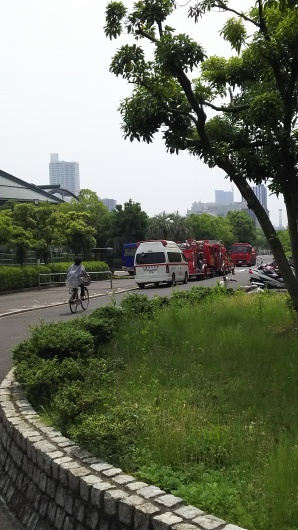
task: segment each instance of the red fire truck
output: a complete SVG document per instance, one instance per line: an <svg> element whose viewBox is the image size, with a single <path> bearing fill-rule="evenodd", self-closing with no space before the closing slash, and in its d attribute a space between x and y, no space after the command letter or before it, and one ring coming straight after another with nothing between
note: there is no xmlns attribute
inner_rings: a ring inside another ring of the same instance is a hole
<svg viewBox="0 0 298 530"><path fill-rule="evenodd" d="M240 243L236 242L231 246L230 253L230 259L234 262L235 266L239 265L243 265L252 266L256 264L256 252L254 248L248 243Z"/></svg>
<svg viewBox="0 0 298 530"><path fill-rule="evenodd" d="M188 268L189 278L196 278L197 280L202 279L206 279L211 273L211 269L207 266L204 249L200 244L200 242L193 240L188 240L183 243L179 243L179 247L180 247L187 262Z"/></svg>
<svg viewBox="0 0 298 530"><path fill-rule="evenodd" d="M229 273L231 269L231 263L228 254L227 250L222 241L218 240L205 240L201 242L204 246L204 251L206 259L207 267L209 267L211 271L211 276L217 275L221 275Z"/></svg>
<svg viewBox="0 0 298 530"><path fill-rule="evenodd" d="M222 242L214 240L203 240L199 241L193 240L188 240L184 243L180 243L179 245L183 253L188 264L189 274L189 278L204 279L208 277L212 277L216 274L221 275L230 272L230 262L227 251Z"/></svg>

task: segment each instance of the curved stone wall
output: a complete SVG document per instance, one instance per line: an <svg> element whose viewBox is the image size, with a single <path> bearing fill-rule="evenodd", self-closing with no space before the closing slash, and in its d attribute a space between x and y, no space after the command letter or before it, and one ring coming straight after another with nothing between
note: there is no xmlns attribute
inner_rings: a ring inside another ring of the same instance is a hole
<svg viewBox="0 0 298 530"><path fill-rule="evenodd" d="M0 386L0 493L19 520L30 530L170 530L243 530L237 527L206 513L195 507L185 505L183 500L138 480L83 450L53 428L45 425L25 398L21 386L15 381L12 370Z"/></svg>

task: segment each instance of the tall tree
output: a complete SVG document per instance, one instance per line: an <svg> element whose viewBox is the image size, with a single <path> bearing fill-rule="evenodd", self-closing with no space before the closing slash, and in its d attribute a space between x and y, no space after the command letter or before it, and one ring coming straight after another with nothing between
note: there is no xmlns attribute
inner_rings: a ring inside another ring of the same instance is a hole
<svg viewBox="0 0 298 530"><path fill-rule="evenodd" d="M112 214L104 204L100 200L95 192L89 189L81 189L78 197L78 201L73 200L69 203L66 203L59 205L59 209L64 212L75 211L88 213L88 217L84 219L89 225L95 229L94 236L96 240L96 246L101 247L106 246L109 233Z"/></svg>
<svg viewBox="0 0 298 530"><path fill-rule="evenodd" d="M148 223L147 234L148 239L161 239L179 241L183 241L191 236L191 231L184 217L180 216L178 212L170 213L163 212L149 219Z"/></svg>
<svg viewBox="0 0 298 530"><path fill-rule="evenodd" d="M193 214L188 217L187 222L191 229L193 236L196 240L222 240L226 246L230 246L233 241L234 237L232 227L228 219L221 217L216 217L206 213L199 215Z"/></svg>
<svg viewBox="0 0 298 530"><path fill-rule="evenodd" d="M246 242L250 243L254 246L256 239L256 229L255 224L251 217L247 213L243 211L231 211L227 213L227 218L231 225L235 242Z"/></svg>
<svg viewBox="0 0 298 530"><path fill-rule="evenodd" d="M161 130L167 148L172 154L185 150L204 161L210 167L219 167L229 176L256 215L276 260L296 309L298 310L298 177L297 173L298 139L297 119L298 101L297 79L298 75L297 42L298 15L297 2L292 0L254 0L248 12L230 8L228 0L191 0L187 2L189 15L195 22L207 12L231 13L232 17L224 24L221 35L239 55L229 58L215 56L208 59L202 45L185 34L177 34L166 21L176 8L175 0L139 0L129 12L122 1L113 1L107 5L105 33L109 38L117 38L124 31L137 41L131 45L125 44L115 54L110 68L113 73L121 76L134 86L131 97L125 99L120 105L125 139L152 142L154 135ZM250 183L268 182L272 193L283 194L287 211L290 238L296 276L292 272L277 234L266 212L251 189ZM145 51L140 44L149 41L155 50L146 61ZM208 121L206 113L209 107L217 114Z"/></svg>
<svg viewBox="0 0 298 530"><path fill-rule="evenodd" d="M137 242L145 239L146 235L148 220L148 216L145 211L141 210L141 204L133 202L131 199L123 205L117 205L115 210L112 213L110 234L111 244L113 244L115 252L119 254L124 243L133 242Z"/></svg>

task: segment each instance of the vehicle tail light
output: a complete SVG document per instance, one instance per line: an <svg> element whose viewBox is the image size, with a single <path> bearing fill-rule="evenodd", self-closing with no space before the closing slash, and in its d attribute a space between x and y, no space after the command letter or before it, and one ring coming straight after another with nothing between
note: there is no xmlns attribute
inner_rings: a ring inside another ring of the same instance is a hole
<svg viewBox="0 0 298 530"><path fill-rule="evenodd" d="M166 272L168 275L169 271L169 266L170 265L166 264Z"/></svg>

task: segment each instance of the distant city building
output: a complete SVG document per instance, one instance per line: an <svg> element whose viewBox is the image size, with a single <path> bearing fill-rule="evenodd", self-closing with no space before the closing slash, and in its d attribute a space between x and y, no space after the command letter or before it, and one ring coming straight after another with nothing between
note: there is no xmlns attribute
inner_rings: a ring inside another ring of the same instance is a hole
<svg viewBox="0 0 298 530"><path fill-rule="evenodd" d="M215 216L226 217L229 211L241 211L247 209L246 203L240 202L233 202L229 204L218 204L215 202L204 203L200 202L193 202L191 209L187 210L187 216L194 214L199 215L205 213Z"/></svg>
<svg viewBox="0 0 298 530"><path fill-rule="evenodd" d="M62 188L71 192L76 196L78 196L80 191L80 185L79 162L73 162L59 161L59 157L57 153L50 154L49 170L50 184L55 185L59 184Z"/></svg>
<svg viewBox="0 0 298 530"><path fill-rule="evenodd" d="M110 211L111 211L115 210L117 202L115 199L105 198L101 199L99 196L99 200L105 204L109 210Z"/></svg>
<svg viewBox="0 0 298 530"><path fill-rule="evenodd" d="M267 189L264 184L259 184L255 186L252 186L252 190L253 190L256 196L266 211L267 209Z"/></svg>
<svg viewBox="0 0 298 530"><path fill-rule="evenodd" d="M251 188L268 215L268 217L270 217L270 213L267 207L267 189L265 185L263 184L259 184L255 186L252 186ZM254 221L255 223L257 228L260 228L260 225L257 219L255 214L251 209L247 208L247 212ZM242 197L242 201L246 203L243 199Z"/></svg>
<svg viewBox="0 0 298 530"><path fill-rule="evenodd" d="M228 205L234 203L233 191L227 191L219 190L215 190L215 203L218 205Z"/></svg>

